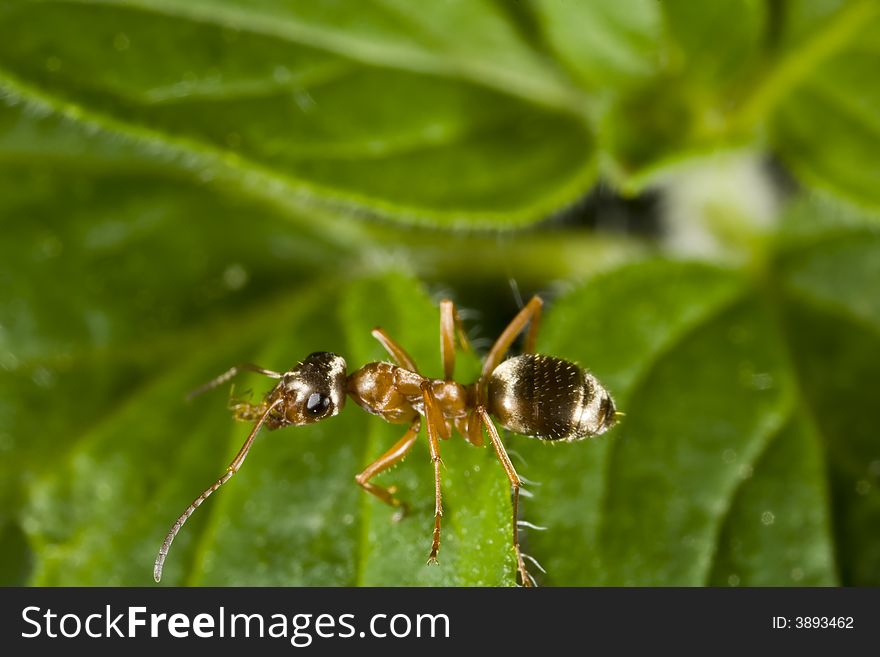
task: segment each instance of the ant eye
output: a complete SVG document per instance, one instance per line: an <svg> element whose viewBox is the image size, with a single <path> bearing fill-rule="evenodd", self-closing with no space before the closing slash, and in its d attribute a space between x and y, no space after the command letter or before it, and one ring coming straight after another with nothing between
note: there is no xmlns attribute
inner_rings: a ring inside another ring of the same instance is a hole
<svg viewBox="0 0 880 657"><path fill-rule="evenodd" d="M322 414L329 407L330 399L328 396L317 393L312 393L309 397L306 403L306 411L310 414L316 416Z"/></svg>

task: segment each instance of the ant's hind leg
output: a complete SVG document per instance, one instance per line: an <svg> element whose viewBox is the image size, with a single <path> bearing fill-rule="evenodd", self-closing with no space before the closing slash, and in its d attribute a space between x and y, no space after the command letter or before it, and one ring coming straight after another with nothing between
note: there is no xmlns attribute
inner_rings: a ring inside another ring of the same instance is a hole
<svg viewBox="0 0 880 657"><path fill-rule="evenodd" d="M518 334L525 328L526 324L530 324L525 340L523 350L525 354L534 352L537 335L540 324L541 313L543 302L539 296L533 296L523 309L518 313L497 339L485 360L482 373L483 378L487 378L501 362Z"/></svg>
<svg viewBox="0 0 880 657"><path fill-rule="evenodd" d="M373 477L402 461L415 443L420 427L420 419L418 416L412 423L402 438L355 477L356 482L367 492L372 494L387 504L400 510L394 517L395 521L400 519L407 513L407 505L393 495L397 490L394 486L387 488L370 483L369 480Z"/></svg>
<svg viewBox="0 0 880 657"><path fill-rule="evenodd" d="M511 485L512 497L512 546L514 550L521 581L523 586L528 587L534 586L534 581L526 568L520 547L518 527L518 512L519 494L522 482L516 472L504 447L497 430L487 412L483 407L479 407L477 411L481 417L486 428L498 459L505 471Z"/></svg>
<svg viewBox="0 0 880 657"><path fill-rule="evenodd" d="M418 373L418 370L414 362L407 352L381 327L377 327L372 330L371 335L378 340L395 361L397 365L407 370Z"/></svg>
<svg viewBox="0 0 880 657"><path fill-rule="evenodd" d="M201 394L219 386L228 381L240 373L246 371L259 373L271 378L278 379L282 378L283 374L266 369L250 363L242 363L231 368L222 374L193 390L187 395L187 399L190 400Z"/></svg>

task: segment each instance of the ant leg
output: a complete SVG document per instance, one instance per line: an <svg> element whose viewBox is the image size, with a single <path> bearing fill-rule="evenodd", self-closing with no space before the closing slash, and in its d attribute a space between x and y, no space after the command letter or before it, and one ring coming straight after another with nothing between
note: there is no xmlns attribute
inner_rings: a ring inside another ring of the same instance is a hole
<svg viewBox="0 0 880 657"><path fill-rule="evenodd" d="M371 332L372 336L378 340L395 361L397 365L410 371L418 373L418 370L414 362L407 352L392 338L388 334L382 327L376 327Z"/></svg>
<svg viewBox="0 0 880 657"><path fill-rule="evenodd" d="M483 445L483 435L481 425L481 420L477 411L472 411L467 417L467 431L466 438L474 446L479 447Z"/></svg>
<svg viewBox="0 0 880 657"><path fill-rule="evenodd" d="M485 360L481 376L485 379L498 367L518 334L522 331L526 324L530 322L530 326L524 344L524 353L530 353L534 351L543 303L542 299L534 295L524 308L518 313L497 339Z"/></svg>
<svg viewBox="0 0 880 657"><path fill-rule="evenodd" d="M441 317L440 322L440 338L441 356L443 361L445 381L453 381L455 361L455 347L454 342L456 335L463 350L472 351L471 347L463 328L461 320L453 301L445 299L440 302Z"/></svg>
<svg viewBox="0 0 880 657"><path fill-rule="evenodd" d="M278 379L282 378L283 374L266 369L250 363L242 363L231 368L225 372L187 394L187 401L228 381L240 373L245 371L256 372L272 378Z"/></svg>
<svg viewBox="0 0 880 657"><path fill-rule="evenodd" d="M526 568L520 548L518 530L518 512L519 494L522 483L501 441L497 429L483 406L477 409L487 430L498 459L505 471L511 485L512 497L512 544L516 556L517 564L523 586L529 587L534 585L534 581Z"/></svg>
<svg viewBox="0 0 880 657"><path fill-rule="evenodd" d="M441 352L444 368L445 381L453 381L455 362L455 348L454 341L457 333L460 344L463 350L472 351L471 347L464 331L461 320L452 300L442 300L440 304L441 316L440 328ZM461 435L475 446L482 446L483 442L482 432L479 418L474 412L465 417L456 420L456 427Z"/></svg>
<svg viewBox="0 0 880 657"><path fill-rule="evenodd" d="M399 512L394 516L395 521L400 519L407 513L407 504L393 496L397 487L386 488L368 482L371 478L402 461L415 443L420 427L420 417L416 417L402 438L355 477L356 482L367 492L372 494L392 507L399 508Z"/></svg>
<svg viewBox="0 0 880 657"><path fill-rule="evenodd" d="M422 382L421 388L424 400L426 425L429 442L430 452L434 470L435 496L435 518L431 550L428 560L428 564L437 563L437 555L439 550L442 512L441 485L440 467L442 463L439 450L439 438L438 423L444 422L437 400L433 393L430 381Z"/></svg>
<svg viewBox="0 0 880 657"><path fill-rule="evenodd" d="M444 377L446 381L453 381L455 363L455 347L454 343L455 333L455 312L454 303L450 300L442 300L440 304L440 348L444 371Z"/></svg>

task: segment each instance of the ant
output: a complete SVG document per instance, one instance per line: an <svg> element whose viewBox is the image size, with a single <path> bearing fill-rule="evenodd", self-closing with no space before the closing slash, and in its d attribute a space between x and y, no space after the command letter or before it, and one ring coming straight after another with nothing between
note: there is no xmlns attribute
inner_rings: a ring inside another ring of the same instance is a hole
<svg viewBox="0 0 880 657"><path fill-rule="evenodd" d="M432 380L421 375L411 356L380 327L371 332L395 362L371 362L348 375L345 359L330 352L313 352L288 372L279 373L250 364L237 365L189 394L190 398L224 383L243 371L253 371L280 381L258 405L238 401L231 408L237 420L256 422L243 445L222 476L192 502L169 530L155 561L154 580L159 583L170 546L186 520L213 493L240 469L261 427L271 430L314 423L339 414L348 395L364 410L390 423L410 425L402 438L355 477L358 485L397 510L400 518L407 506L395 496L396 489L371 483L372 478L403 460L415 443L423 422L426 427L434 475L435 503L433 534L428 563L436 563L440 545L442 509L440 440L451 438L450 422L473 446L483 446L483 427L511 484L513 524L512 544L522 586L535 585L525 565L518 534L518 505L522 479L517 475L491 416L504 428L523 435L554 442L570 442L602 434L615 424L619 415L611 397L594 376L573 362L534 353L543 302L537 295L524 306L497 339L483 362L481 374L476 382L465 386L453 380L456 335L463 350L470 348L453 301L443 300L440 305L440 348L445 378ZM528 326L522 355L503 360L515 339Z"/></svg>

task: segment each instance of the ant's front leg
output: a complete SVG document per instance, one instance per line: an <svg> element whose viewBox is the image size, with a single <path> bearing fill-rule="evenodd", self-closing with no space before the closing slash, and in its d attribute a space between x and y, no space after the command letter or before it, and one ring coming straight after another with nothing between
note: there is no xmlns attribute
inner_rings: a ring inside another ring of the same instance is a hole
<svg viewBox="0 0 880 657"><path fill-rule="evenodd" d="M367 492L372 494L387 504L400 510L396 513L393 520L399 520L407 513L407 505L394 496L397 487L390 487L386 488L369 482L371 478L402 461L415 443L420 427L420 417L416 417L402 438L355 477L356 482Z"/></svg>

